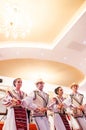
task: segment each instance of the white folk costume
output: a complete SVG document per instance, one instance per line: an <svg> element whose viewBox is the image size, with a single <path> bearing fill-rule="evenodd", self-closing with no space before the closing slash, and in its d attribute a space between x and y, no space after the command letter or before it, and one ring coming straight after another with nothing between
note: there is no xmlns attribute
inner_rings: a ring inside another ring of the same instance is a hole
<svg viewBox="0 0 86 130"><path fill-rule="evenodd" d="M48 120L47 113L45 112L37 112L33 111L32 113L32 117L33 117L38 129L39 130L50 130L49 121ZM34 91L31 93L31 95L33 99L33 103L37 105L39 109L40 108L47 107L48 102L49 98L48 94L42 91L38 90Z"/></svg>
<svg viewBox="0 0 86 130"><path fill-rule="evenodd" d="M14 98L18 100L22 100L22 105L25 105L26 108L27 104L23 100L26 96L26 94L25 93L21 91L16 91L14 88L12 91L8 91L8 93L4 99L3 101L3 105L5 105L8 109L7 118L4 124L3 129L4 130L29 130L28 123L27 113L26 109L20 106L18 106L12 102L13 97ZM31 103L32 103L29 97L28 102L28 104L31 106L30 102Z"/></svg>
<svg viewBox="0 0 86 130"><path fill-rule="evenodd" d="M58 96L54 98L55 100L55 102L53 103L51 102L48 107L48 108L54 112L54 122L55 130L71 130L67 117L66 112L65 114L65 109L64 108L60 109L57 108L57 106L63 102L64 98L62 97L63 98L59 98Z"/></svg>
<svg viewBox="0 0 86 130"><path fill-rule="evenodd" d="M85 112L78 109L76 108L79 107L81 104L82 106L84 102L83 98L84 100L84 96L81 94L77 92L78 93L74 94L73 93L69 95L69 96L64 102L64 104L68 107L70 107L68 109L69 113L73 116L69 116L71 117L71 121L73 121L72 126L73 124L73 129L79 130L83 129L81 130L86 130L86 121L84 113Z"/></svg>

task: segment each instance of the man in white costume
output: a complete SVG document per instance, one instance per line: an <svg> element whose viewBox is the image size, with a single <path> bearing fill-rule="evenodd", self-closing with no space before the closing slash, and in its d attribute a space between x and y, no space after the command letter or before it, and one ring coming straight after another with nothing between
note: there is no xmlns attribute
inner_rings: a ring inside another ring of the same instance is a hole
<svg viewBox="0 0 86 130"><path fill-rule="evenodd" d="M32 113L32 117L33 117L38 129L39 130L50 130L50 127L47 115L47 108L46 108L48 104L49 96L48 94L43 91L44 86L44 82L40 79L38 81L37 79L36 86L38 88L29 95L33 98L33 103L37 105L38 107L39 109L40 107L40 112L37 112L33 111Z"/></svg>
<svg viewBox="0 0 86 130"><path fill-rule="evenodd" d="M72 126L73 124L73 129L80 130L86 130L86 122L84 110L84 104L86 104L83 94L80 94L78 91L78 89L79 85L75 83L74 82L71 86L72 92L69 96L64 102L64 104L67 108L68 106L68 110L70 114L71 115L73 116L70 116L71 121L73 121Z"/></svg>

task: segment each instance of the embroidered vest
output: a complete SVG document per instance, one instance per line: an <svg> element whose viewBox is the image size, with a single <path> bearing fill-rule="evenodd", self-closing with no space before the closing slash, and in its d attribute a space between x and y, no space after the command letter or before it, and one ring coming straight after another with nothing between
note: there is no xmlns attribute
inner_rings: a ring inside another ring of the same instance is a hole
<svg viewBox="0 0 86 130"><path fill-rule="evenodd" d="M35 95L33 100L33 104L34 102L39 108L46 107L47 107L49 96L47 93L43 93L43 95L38 91L34 91L34 95ZM47 114L44 112L45 113L41 112L36 113L38 112L33 112L33 116L45 116Z"/></svg>
<svg viewBox="0 0 86 130"><path fill-rule="evenodd" d="M72 105L76 107L72 107L73 115L75 117L82 117L83 115L83 111L82 111L76 108L79 107L81 104L82 106L83 100L83 95L79 93L78 94L78 99L77 97L77 96L76 96L73 94L70 95L71 99L71 104L74 104Z"/></svg>

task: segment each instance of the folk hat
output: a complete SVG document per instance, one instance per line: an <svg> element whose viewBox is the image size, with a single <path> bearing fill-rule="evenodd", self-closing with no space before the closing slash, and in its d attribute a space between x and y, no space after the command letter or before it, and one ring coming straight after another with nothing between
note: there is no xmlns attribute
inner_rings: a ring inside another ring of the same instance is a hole
<svg viewBox="0 0 86 130"><path fill-rule="evenodd" d="M44 81L42 79L38 79L35 83L36 85L40 83L43 83L44 85Z"/></svg>

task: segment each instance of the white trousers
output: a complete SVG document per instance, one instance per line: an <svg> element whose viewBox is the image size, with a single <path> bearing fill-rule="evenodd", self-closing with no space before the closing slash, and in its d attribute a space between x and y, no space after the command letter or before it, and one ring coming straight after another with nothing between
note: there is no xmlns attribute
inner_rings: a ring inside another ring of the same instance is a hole
<svg viewBox="0 0 86 130"><path fill-rule="evenodd" d="M79 121L79 122L83 130L86 130L86 119L84 117L80 117L76 119Z"/></svg>
<svg viewBox="0 0 86 130"><path fill-rule="evenodd" d="M79 123L78 123L76 118L74 118L71 114L70 118L71 128L72 126L73 130L80 130L81 129Z"/></svg>
<svg viewBox="0 0 86 130"><path fill-rule="evenodd" d="M50 130L50 125L47 117L45 116L43 117L35 117L34 120L37 126L38 130Z"/></svg>
<svg viewBox="0 0 86 130"><path fill-rule="evenodd" d="M61 118L59 114L58 113L54 115L54 123L56 130L66 130L66 129Z"/></svg>

